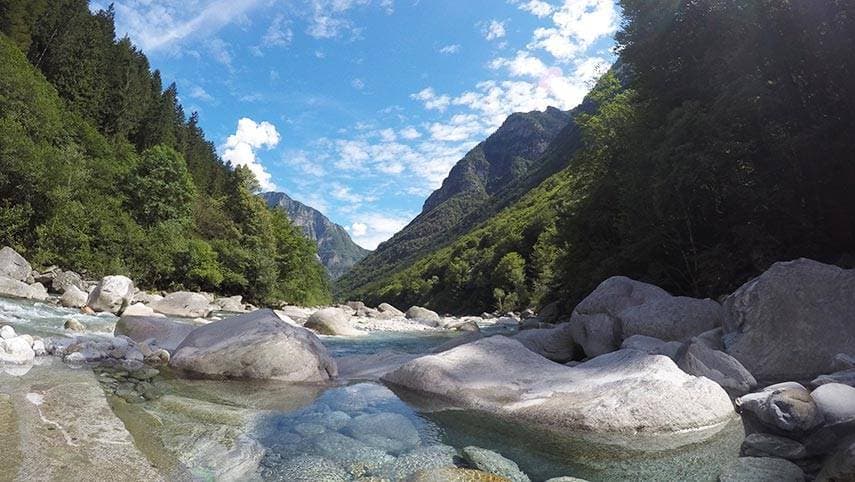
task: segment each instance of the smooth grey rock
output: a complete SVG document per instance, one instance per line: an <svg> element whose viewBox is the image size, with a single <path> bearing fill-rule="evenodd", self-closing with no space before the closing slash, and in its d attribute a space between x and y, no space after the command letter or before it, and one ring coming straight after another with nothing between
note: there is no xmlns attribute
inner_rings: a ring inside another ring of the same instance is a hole
<svg viewBox="0 0 855 482"><path fill-rule="evenodd" d="M823 416L807 389L784 386L780 388L768 387L762 391L745 395L736 399L735 404L738 412L749 412L762 422L786 432L807 432L823 422Z"/></svg>
<svg viewBox="0 0 855 482"><path fill-rule="evenodd" d="M63 328L66 330L76 332L86 332L86 327L83 323L78 320L71 318L73 319L67 319L64 324Z"/></svg>
<svg viewBox="0 0 855 482"><path fill-rule="evenodd" d="M9 325L3 325L0 329L0 338L6 340L11 339L16 337L17 335L13 327Z"/></svg>
<svg viewBox="0 0 855 482"><path fill-rule="evenodd" d="M760 481L791 482L800 482L805 480L804 474L801 468L792 462L780 458L762 457L740 457L725 469L719 477L719 482L756 482Z"/></svg>
<svg viewBox="0 0 855 482"><path fill-rule="evenodd" d="M352 317L339 308L326 308L316 312L309 317L304 326L321 334L343 336L356 336L364 333L352 326L350 320Z"/></svg>
<svg viewBox="0 0 855 482"><path fill-rule="evenodd" d="M373 414L367 414L353 417L344 429L344 433L370 446L378 448L393 454L399 454L420 445L420 438L418 432L412 422L402 415L388 412Z"/></svg>
<svg viewBox="0 0 855 482"><path fill-rule="evenodd" d="M60 304L65 307L76 308L80 308L86 305L88 298L88 294L75 285L71 284L66 287L60 298Z"/></svg>
<svg viewBox="0 0 855 482"><path fill-rule="evenodd" d="M425 308L417 306L414 306L406 311L406 318L428 326L435 327L439 326L442 318L435 312Z"/></svg>
<svg viewBox="0 0 855 482"><path fill-rule="evenodd" d="M48 299L49 295L47 290L45 286L39 282L35 282L37 283L30 284L28 288L28 294L27 298L35 300L44 301Z"/></svg>
<svg viewBox="0 0 855 482"><path fill-rule="evenodd" d="M385 477L392 480L407 480L411 476L422 470L450 467L454 467L454 459L458 452L452 447L445 445L430 445L432 446L420 447L399 457L394 461L386 466L382 472Z"/></svg>
<svg viewBox="0 0 855 482"><path fill-rule="evenodd" d="M851 369L855 369L855 356L844 353L838 353L833 357L832 362L832 368L835 372L847 370Z"/></svg>
<svg viewBox="0 0 855 482"><path fill-rule="evenodd" d="M394 457L379 448L369 446L360 441L337 432L325 432L314 439L312 443L319 453L343 467L352 475L358 477L378 470L385 465L394 461Z"/></svg>
<svg viewBox="0 0 855 482"><path fill-rule="evenodd" d="M829 383L821 386L814 390L810 395L823 417L826 426L831 426L847 424L851 424L855 429L855 388L847 385L836 383Z"/></svg>
<svg viewBox="0 0 855 482"><path fill-rule="evenodd" d="M134 295L132 299L132 303L138 303L149 304L163 299L164 297L159 294L154 294L148 293L144 291L137 291Z"/></svg>
<svg viewBox="0 0 855 482"><path fill-rule="evenodd" d="M692 375L706 377L716 382L732 394L743 395L755 387L757 383L753 376L734 358L723 352L711 349L706 345L693 339L685 344L676 354L675 361L682 370Z"/></svg>
<svg viewBox="0 0 855 482"><path fill-rule="evenodd" d="M370 354L364 354L350 355L336 358L339 377L346 380L378 380L384 375L400 367L418 356L413 354L403 353L395 351L386 351Z"/></svg>
<svg viewBox="0 0 855 482"><path fill-rule="evenodd" d="M134 284L130 279L124 276L106 276L98 283L88 297L87 305L93 310L97 312L107 312L118 314L127 306L129 305L134 293Z"/></svg>
<svg viewBox="0 0 855 482"><path fill-rule="evenodd" d="M29 299L32 293L29 285L21 281L10 278L4 276L0 276L0 296Z"/></svg>
<svg viewBox="0 0 855 482"><path fill-rule="evenodd" d="M668 341L682 341L720 326L722 321L722 308L716 301L672 296L661 288L624 277L612 277L602 283L574 309L571 317L574 339L582 346L589 358L617 350L624 340L634 335L646 335Z"/></svg>
<svg viewBox="0 0 855 482"><path fill-rule="evenodd" d="M518 465L514 462L493 451L473 446L464 447L461 452L464 460L474 467L482 471L503 477L512 482L530 482L529 477L519 469Z"/></svg>
<svg viewBox="0 0 855 482"><path fill-rule="evenodd" d="M698 342L703 344L712 350L725 351L723 340L723 329L719 327L697 335L694 339Z"/></svg>
<svg viewBox="0 0 855 482"><path fill-rule="evenodd" d="M468 332L457 336L431 349L430 353L441 353L451 349L480 339L484 337L483 333L479 331L480 332Z"/></svg>
<svg viewBox="0 0 855 482"><path fill-rule="evenodd" d="M208 297L200 293L181 291L167 294L163 299L152 302L149 305L153 310L164 315L188 318L206 318L212 311Z"/></svg>
<svg viewBox="0 0 855 482"><path fill-rule="evenodd" d="M135 302L129 306L123 311L122 316L125 317L138 317L142 316L149 317L161 317L165 318L167 316L156 312L151 308L143 303Z"/></svg>
<svg viewBox="0 0 855 482"><path fill-rule="evenodd" d="M743 442L741 449L742 456L761 457L775 457L790 460L802 459L808 455L803 444L791 439L771 434L757 433L752 433L747 436Z"/></svg>
<svg viewBox="0 0 855 482"><path fill-rule="evenodd" d="M387 303L382 303L377 307L377 311L383 314L387 314L391 316L398 317L403 317L404 313L395 307Z"/></svg>
<svg viewBox="0 0 855 482"><path fill-rule="evenodd" d="M24 336L16 336L0 340L0 364L5 363L18 365L32 363L35 357L35 353L29 340Z"/></svg>
<svg viewBox="0 0 855 482"><path fill-rule="evenodd" d="M501 336L493 336L460 346L445 352L421 357L384 376L383 381L428 396L444 400L459 407L480 410L521 424L561 433L589 432L607 434L668 433L694 430L699 437L718 429L734 418L731 402L724 390L712 381L687 375L666 357L648 355L635 350L623 350L605 355L571 368L550 361L530 351L517 341Z"/></svg>
<svg viewBox="0 0 855 482"><path fill-rule="evenodd" d="M810 385L814 387L819 387L819 386L831 383L838 383L850 386L855 388L855 369L850 369L820 376L811 381Z"/></svg>
<svg viewBox="0 0 855 482"><path fill-rule="evenodd" d="M80 275L72 271L58 271L52 280L51 285L54 292L59 293L65 293L69 288L73 286L83 293L86 287L86 284Z"/></svg>
<svg viewBox="0 0 855 482"><path fill-rule="evenodd" d="M0 249L0 277L4 277L23 282L27 282L32 272L31 266L27 260L10 247L6 246Z"/></svg>
<svg viewBox="0 0 855 482"><path fill-rule="evenodd" d="M221 376L241 378L272 379L293 382L320 382L335 377L337 373L335 362L318 338L309 330L291 325L278 318L272 310L264 309L250 313L228 318L197 328L191 332L177 348L170 361L171 367L209 376Z"/></svg>
<svg viewBox="0 0 855 482"><path fill-rule="evenodd" d="M572 331L572 325L569 323L562 323L550 329L531 329L522 331L512 337L520 342L528 349L543 356L548 359L560 363L565 363L569 361L584 358L584 353L581 347L574 342Z"/></svg>
<svg viewBox="0 0 855 482"><path fill-rule="evenodd" d="M171 320L165 317L155 316L137 316L123 315L116 324L114 330L114 336L123 335L138 343L153 341L157 347L167 350L171 355L177 348L191 332L196 328L192 325Z"/></svg>
<svg viewBox="0 0 855 482"><path fill-rule="evenodd" d="M737 359L759 380L811 379L819 375L833 372L835 354L851 352L855 342L855 270L847 270L806 259L799 259L794 261L776 263L763 274L745 284L725 300L726 318L724 326L726 351Z"/></svg>
<svg viewBox="0 0 855 482"><path fill-rule="evenodd" d="M246 311L243 304L243 299L241 295L234 295L236 296L218 298L214 300L214 304L224 311L235 312L244 312Z"/></svg>

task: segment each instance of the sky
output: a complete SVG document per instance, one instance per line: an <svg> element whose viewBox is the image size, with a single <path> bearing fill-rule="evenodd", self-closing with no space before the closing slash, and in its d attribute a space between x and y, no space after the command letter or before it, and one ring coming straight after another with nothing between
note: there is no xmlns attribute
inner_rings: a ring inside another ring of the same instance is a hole
<svg viewBox="0 0 855 482"><path fill-rule="evenodd" d="M347 229L358 244L372 250L418 215L427 196L438 187L456 161L496 129L513 112L542 110L551 105L566 110L574 107L614 60L614 34L620 23L620 13L613 0L184 0L115 0L117 35L128 35L161 73L165 85L175 81L185 112L199 111L201 125L223 159L252 169L264 189L281 191L319 210ZM108 2L92 1L91 9L103 8Z"/></svg>

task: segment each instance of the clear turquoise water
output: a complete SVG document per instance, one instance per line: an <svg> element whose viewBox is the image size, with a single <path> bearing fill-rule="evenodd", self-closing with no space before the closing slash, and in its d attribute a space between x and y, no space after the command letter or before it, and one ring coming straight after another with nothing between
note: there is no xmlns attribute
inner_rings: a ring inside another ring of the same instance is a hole
<svg viewBox="0 0 855 482"><path fill-rule="evenodd" d="M566 475L595 480L715 480L721 467L737 456L743 433L738 421L704 443L684 446L676 450L652 453L645 451L645 440L632 438L619 445L599 445L581 438L559 438L468 411L420 409L422 403L408 403L408 394L397 394L381 384L372 382L347 383L328 387L287 385L273 382L179 380L165 373L160 381L167 396L132 407L121 417L151 417L159 423L129 424L125 418L127 427L139 425L201 479L214 479L223 474L223 466L236 466L246 459L251 470L238 479L289 480L353 480L362 476L377 476L390 480L402 480L419 468L454 462L453 453L469 444L492 449L515 461L534 481ZM44 335L61 333L64 320L72 316L101 331L110 332L114 316L82 317L73 311L41 304L0 299L0 324L11 323L20 332ZM388 350L420 354L456 335L423 333L380 333L358 338L325 337L323 341L335 356L375 353Z"/></svg>

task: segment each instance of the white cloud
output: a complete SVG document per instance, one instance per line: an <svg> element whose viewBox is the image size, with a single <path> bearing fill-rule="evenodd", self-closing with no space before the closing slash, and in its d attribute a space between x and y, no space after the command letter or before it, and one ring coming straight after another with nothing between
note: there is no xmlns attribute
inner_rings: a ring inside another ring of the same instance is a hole
<svg viewBox="0 0 855 482"><path fill-rule="evenodd" d="M525 76L536 77L542 76L550 70L539 58L532 56L528 51L518 51L515 58L511 59L501 58L494 59L490 64L491 68L496 69L506 67L511 75L515 77L521 77Z"/></svg>
<svg viewBox="0 0 855 482"><path fill-rule="evenodd" d="M282 159L282 163L286 165L295 167L304 174L315 177L322 177L326 175L326 171L321 162L316 161L314 162L309 159L309 153L302 150L288 152Z"/></svg>
<svg viewBox="0 0 855 482"><path fill-rule="evenodd" d="M309 25L306 31L310 36L318 39L339 38L347 35L354 39L361 36L361 28L357 27L348 17L348 11L360 7L364 7L372 4L372 0L308 0L310 13L309 18ZM390 16L394 11L394 5L392 0L380 0L376 5Z"/></svg>
<svg viewBox="0 0 855 482"><path fill-rule="evenodd" d="M611 35L617 30L619 22L619 15L613 0L566 0L562 6L554 10L551 18L554 25L550 27L542 27L535 30L532 42L528 45L529 49L543 49L560 61L568 61L583 52L599 39L605 36Z"/></svg>
<svg viewBox="0 0 855 482"><path fill-rule="evenodd" d="M400 230L409 223L411 217L407 216L391 216L387 214L372 212L358 214L350 225L350 232L355 242L366 249L376 249L381 242L385 241Z"/></svg>
<svg viewBox="0 0 855 482"><path fill-rule="evenodd" d="M421 134L416 128L412 126L408 126L400 131L399 135L406 140L414 140L420 138Z"/></svg>
<svg viewBox="0 0 855 482"><path fill-rule="evenodd" d="M445 111L452 99L446 95L437 96L433 88L429 87L417 93L410 95L412 99L421 101L427 110L437 110L441 112Z"/></svg>
<svg viewBox="0 0 855 482"><path fill-rule="evenodd" d="M359 90L363 90L365 87L365 83L362 79L356 78L351 81L351 85L354 89Z"/></svg>
<svg viewBox="0 0 855 482"><path fill-rule="evenodd" d="M332 183L331 187L330 194L335 199L349 203L353 205L359 205L366 202L371 202L377 199L372 196L353 192L350 187L344 185L339 183Z"/></svg>
<svg viewBox="0 0 855 482"><path fill-rule="evenodd" d="M289 45L293 39L293 32L289 26L286 18L280 14L275 17L262 38L262 45L269 47L285 47Z"/></svg>
<svg viewBox="0 0 855 482"><path fill-rule="evenodd" d="M280 136L275 126L265 121L258 123L249 118L241 118L238 122L236 132L228 137L224 146L222 158L236 166L247 166L256 177L262 189L268 191L276 189L276 185L272 182L272 177L257 158L256 151L260 149L271 149L279 144Z"/></svg>
<svg viewBox="0 0 855 482"><path fill-rule="evenodd" d="M452 44L450 45L446 45L439 49L439 52L442 54L451 55L456 54L460 52L461 46L458 44Z"/></svg>
<svg viewBox="0 0 855 482"><path fill-rule="evenodd" d="M494 19L489 22L483 30L484 35L487 40L495 40L506 36L505 22L502 22Z"/></svg>
<svg viewBox="0 0 855 482"><path fill-rule="evenodd" d="M116 31L119 36L127 34L144 50L149 52L161 49L194 35L212 35L228 24L240 20L245 13L259 4L262 0L217 0L208 2L204 7L200 6L193 9L187 9L185 3L147 0L129 0L115 4L117 26ZM187 12L200 12L194 16L187 18Z"/></svg>
<svg viewBox="0 0 855 482"><path fill-rule="evenodd" d="M525 1L519 5L520 9L527 11L540 18L546 17L550 15L554 12L555 8L550 4L544 1L540 0L528 0L530 1Z"/></svg>
<svg viewBox="0 0 855 482"><path fill-rule="evenodd" d="M188 95L192 98L209 102L214 100L212 96L201 87L197 85L193 85L190 89Z"/></svg>

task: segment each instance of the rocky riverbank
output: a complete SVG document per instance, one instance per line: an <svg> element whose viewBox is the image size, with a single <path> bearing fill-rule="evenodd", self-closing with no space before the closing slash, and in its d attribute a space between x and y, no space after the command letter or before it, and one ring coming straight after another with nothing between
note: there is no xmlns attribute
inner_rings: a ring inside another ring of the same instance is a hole
<svg viewBox="0 0 855 482"><path fill-rule="evenodd" d="M57 329L43 335L27 332L26 318L10 309L0 313L0 359L4 374L1 424L61 428L67 451L101 464L92 447L109 443L123 448L129 461L147 459L160 465L151 478L194 477L197 470L218 479L347 480L370 476L390 480L530 480L517 466L497 453L474 447L449 447L425 434L399 441L410 429L400 416L416 417L410 408L389 412L389 401L403 399L425 416L443 419L460 410L527 433L547 435L565 445L587 444L603 452L664 454L691 467L679 454L731 440L735 422L744 426L743 446L704 473L725 480L852 480L855 445L855 273L808 260L779 263L720 302L673 296L654 286L618 276L605 281L565 319L547 311L522 321L516 316L445 317L419 306L403 312L385 303L373 309L359 302L324 308L257 309L230 298L183 292L153 295L136 290L131 279L111 275L91 285L66 272L55 270L50 289L65 291L29 303L61 303L66 293L85 292L84 314L53 322ZM66 377L88 387L79 396L94 405L93 393L105 393L133 437L102 407L93 409L116 433L116 442L91 435L72 435L74 420L32 411L56 392L53 386ZM329 347L344 342L358 346L394 333L442 337L428 345L401 353L381 341L369 351L335 357ZM24 259L6 247L0 254L0 275L29 287L14 293L39 292L35 275ZM29 473L26 455L42 446L21 434L7 461L19 475ZM382 399L367 413L357 408L384 389ZM90 329L99 323L112 328L112 334ZM164 426L154 431L145 420L158 420ZM580 468L578 472L597 479L598 472ZM13 380L34 380L27 387ZM7 315L15 327L2 323Z"/></svg>

